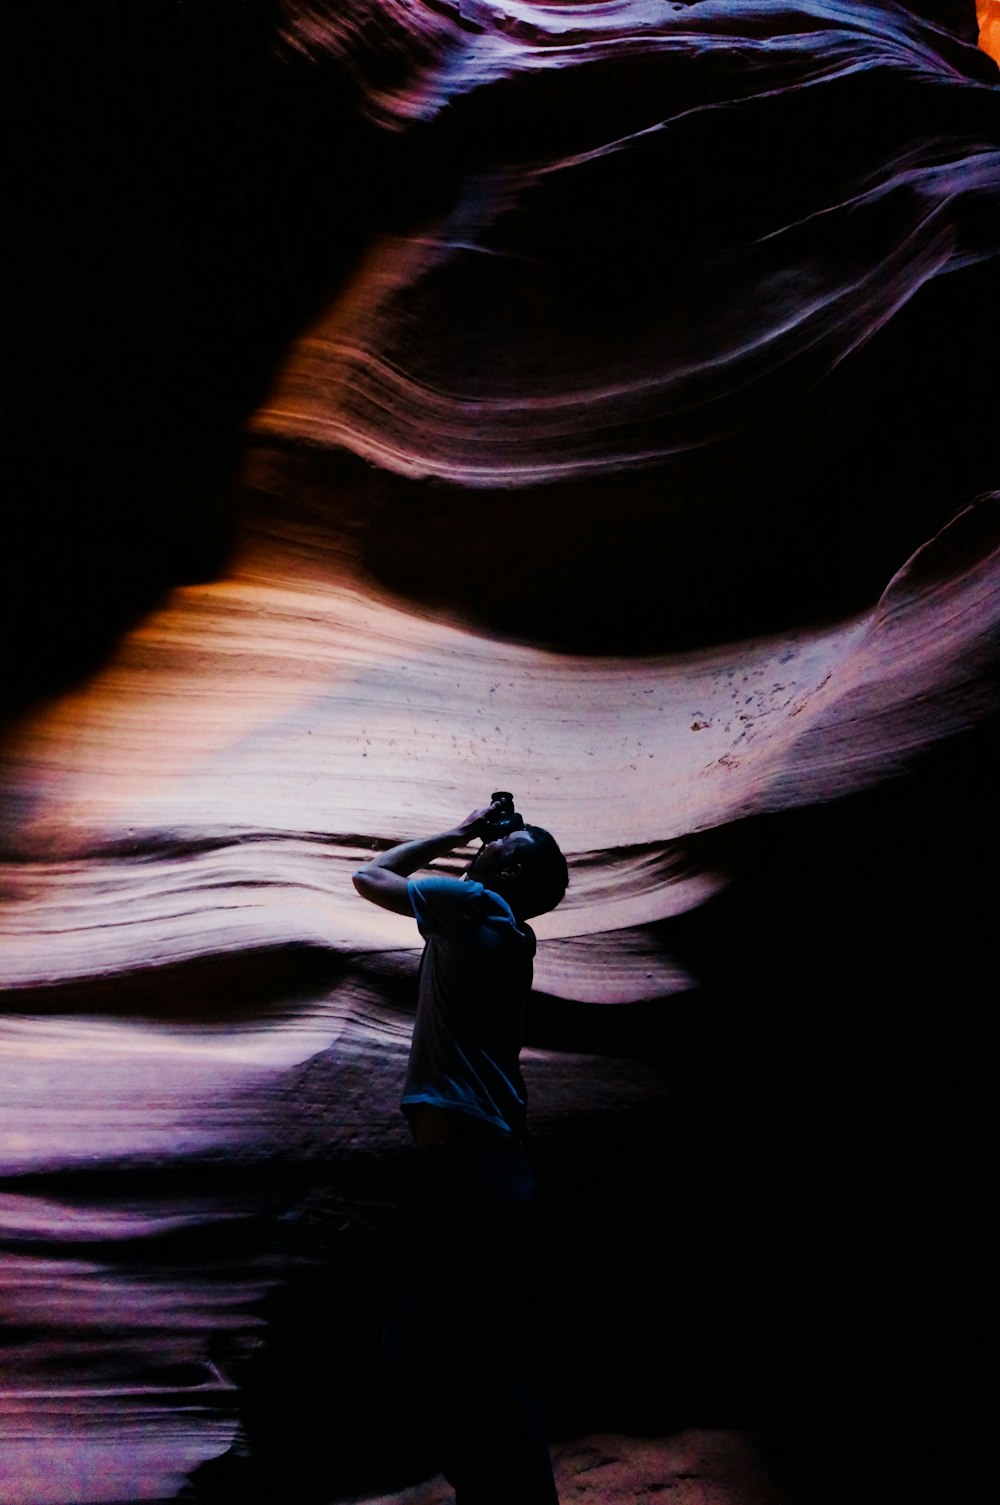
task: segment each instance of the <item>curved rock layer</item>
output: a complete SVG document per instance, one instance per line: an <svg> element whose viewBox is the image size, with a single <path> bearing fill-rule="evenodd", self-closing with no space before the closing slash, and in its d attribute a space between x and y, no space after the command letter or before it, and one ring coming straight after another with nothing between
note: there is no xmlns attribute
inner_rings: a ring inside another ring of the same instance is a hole
<svg viewBox="0 0 1000 1505"><path fill-rule="evenodd" d="M250 207L212 185L241 153L237 114L210 137L199 192L179 173L169 234L189 259L160 307L149 275L106 283L75 244L80 288L58 284L32 357L51 385L22 397L33 486L24 488L23 596L35 610L45 528L68 612L39 651L31 708L15 672L0 759L2 1305L8 1332L0 1480L10 1505L164 1498L242 1429L259 1473L306 1499L409 1487L431 1468L379 1386L376 1337L393 1286L391 1216L406 1144L398 1111L419 949L412 924L358 902L349 873L372 847L446 826L499 786L561 840L572 870L567 902L540 922L535 1005L525 1057L540 1183L538 1381L566 1492L611 1501L695 1479L717 1499L834 1498L844 1393L895 1440L890 1464L858 1432L841 1455L872 1469L876 1494L903 1475L915 1398L941 1422L958 1331L976 1304L975 1255L984 1072L978 1000L991 919L982 877L994 843L1000 508L984 354L996 348L1000 107L995 64L973 44L976 7L838 3L292 4L234 9L231 33L151 15L114 43L166 86L202 48L205 78L184 77L192 123L223 59L222 100L260 98L249 144L271 142ZM97 145L129 155L113 120L77 92L74 105ZM76 401L44 450L48 391ZM64 533L49 499L67 475L77 487ZM70 379L90 342L101 350L93 390ZM222 570L216 540L230 506L239 524ZM153 100L143 140L175 145ZM106 291L103 343L86 292ZM74 667L55 694L52 647ZM122 266L135 226L118 204ZM74 308L62 352L43 342ZM247 241L228 284L226 246Z"/></svg>

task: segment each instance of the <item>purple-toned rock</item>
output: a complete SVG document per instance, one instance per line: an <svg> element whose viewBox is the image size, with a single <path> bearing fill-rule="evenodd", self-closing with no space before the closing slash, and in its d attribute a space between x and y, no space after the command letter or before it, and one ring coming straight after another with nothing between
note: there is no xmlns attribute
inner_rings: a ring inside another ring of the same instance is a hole
<svg viewBox="0 0 1000 1505"><path fill-rule="evenodd" d="M995 63L975 44L975 6L831 3L416 3L110 8L101 20L52 4L18 32L11 93L22 151L12 344L18 387L5 461L14 504L3 601L12 656L1 748L0 1303L5 1322L0 1494L13 1505L163 1500L191 1474L200 1497L432 1502L449 1496L379 1370L378 1339L397 1279L394 1213L408 1148L400 1111L421 943L412 922L359 902L349 875L374 847L445 827L500 786L557 836L571 863L567 901L542 919L524 1064L539 1185L536 1378L563 1496L611 1503L658 1491L743 1505L904 1493L969 1392L958 1341L982 1300L976 1257L986 1083L982 976L989 975L1000 627L1000 505L987 366L996 349L1000 107Z"/></svg>

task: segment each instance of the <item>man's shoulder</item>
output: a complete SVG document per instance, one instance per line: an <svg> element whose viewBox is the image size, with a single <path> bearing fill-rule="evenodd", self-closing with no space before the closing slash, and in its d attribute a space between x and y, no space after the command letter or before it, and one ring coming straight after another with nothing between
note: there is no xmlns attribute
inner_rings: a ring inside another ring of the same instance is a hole
<svg viewBox="0 0 1000 1505"><path fill-rule="evenodd" d="M465 923L480 908L485 891L482 884L445 875L433 874L411 877L408 882L408 892L411 904L421 932L425 934L445 932L454 927Z"/></svg>
<svg viewBox="0 0 1000 1505"><path fill-rule="evenodd" d="M499 895L476 880L433 874L411 877L408 883L410 902L422 934L441 933L477 922L496 920L507 921L516 929L516 922L507 902Z"/></svg>
<svg viewBox="0 0 1000 1505"><path fill-rule="evenodd" d="M409 890L435 902L450 904L465 904L482 896L486 891L481 883L442 874L424 874L411 877L408 881Z"/></svg>

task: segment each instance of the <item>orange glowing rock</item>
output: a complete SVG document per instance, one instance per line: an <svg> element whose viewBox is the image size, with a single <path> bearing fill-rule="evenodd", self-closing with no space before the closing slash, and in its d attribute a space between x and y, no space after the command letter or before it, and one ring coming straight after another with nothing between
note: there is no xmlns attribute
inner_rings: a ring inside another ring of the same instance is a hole
<svg viewBox="0 0 1000 1505"><path fill-rule="evenodd" d="M979 25L979 46L1000 63L1000 0L977 0L977 17Z"/></svg>

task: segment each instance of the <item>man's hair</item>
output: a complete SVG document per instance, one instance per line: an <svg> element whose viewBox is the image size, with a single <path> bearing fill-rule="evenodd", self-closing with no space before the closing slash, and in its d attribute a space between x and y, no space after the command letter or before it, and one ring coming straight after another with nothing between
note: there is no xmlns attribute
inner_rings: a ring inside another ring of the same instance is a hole
<svg viewBox="0 0 1000 1505"><path fill-rule="evenodd" d="M531 838L532 846L521 857L523 866L517 880L516 904L519 914L526 919L554 910L564 897L568 884L568 870L566 860L554 838L546 829L527 824L524 829Z"/></svg>

